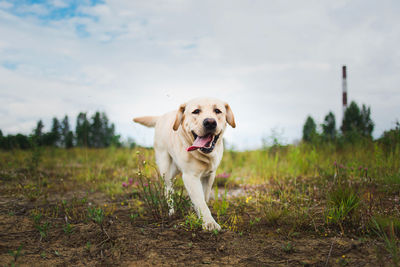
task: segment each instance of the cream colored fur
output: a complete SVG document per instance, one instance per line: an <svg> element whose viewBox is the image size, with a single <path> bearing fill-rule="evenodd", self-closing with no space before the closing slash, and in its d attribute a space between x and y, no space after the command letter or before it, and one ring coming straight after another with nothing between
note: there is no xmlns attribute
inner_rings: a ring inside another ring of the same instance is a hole
<svg viewBox="0 0 400 267"><path fill-rule="evenodd" d="M169 199L169 208L170 214L174 213L173 206L170 197L173 192L173 179L177 174L182 173L183 182L198 215L203 221L203 228L207 230L221 230L220 226L214 219L207 205L209 199L217 168L222 158L223 152L223 134L226 128L227 122L234 128L236 126L232 110L228 104L220 100L209 98L198 98L181 105L177 111L173 111L159 117L143 117L135 118L134 121L149 127L155 126L154 148L155 152L156 160L160 173L164 178L166 186L166 192ZM189 152L185 150L192 145L194 141L194 137L192 131L201 136L206 134L203 124L205 118L216 119L217 125L215 133L220 135L211 153L203 153L200 149ZM199 114L191 113L197 109L201 110ZM216 109L221 110L220 114L215 113Z"/></svg>

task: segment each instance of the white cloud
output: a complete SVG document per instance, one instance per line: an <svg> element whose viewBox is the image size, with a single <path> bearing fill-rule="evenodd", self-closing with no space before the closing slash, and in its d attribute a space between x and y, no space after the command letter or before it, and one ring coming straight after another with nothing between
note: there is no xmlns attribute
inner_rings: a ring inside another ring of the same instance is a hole
<svg viewBox="0 0 400 267"><path fill-rule="evenodd" d="M63 0L51 0L49 1L50 5L51 5L57 8L65 8L69 6L68 2Z"/></svg>
<svg viewBox="0 0 400 267"><path fill-rule="evenodd" d="M12 7L13 5L11 3L3 1L1 1L0 4L0 8L3 9L8 9Z"/></svg>
<svg viewBox="0 0 400 267"><path fill-rule="evenodd" d="M240 148L253 147L261 144L261 138L270 134L272 127L283 129L287 141L301 138L301 128L308 113L320 122L331 109L339 122L341 117L341 92L340 69L342 64L348 64L349 100L371 105L373 118L376 122L375 136L392 126L394 120L400 115L396 105L400 100L400 91L396 85L400 82L398 75L400 52L397 48L400 38L399 3L393 2L389 5L377 4L372 1L317 1L296 3L292 1L231 1L227 2L167 1L127 1L119 0L93 6L80 6L77 11L84 16L42 22L34 15L47 14L42 6L18 7L33 10L28 17L14 16L5 5L0 5L0 34L8 38L0 40L0 128L5 132L29 131L40 117L50 121L51 117L67 114L73 117L80 111L105 110L124 136L130 135L150 146L153 132L131 122L133 116L162 113L175 108L182 102L199 95L211 95L231 102L239 126L227 133L228 141ZM53 1L52 6L61 8L66 1ZM15 70L6 68L15 65Z"/></svg>
<svg viewBox="0 0 400 267"><path fill-rule="evenodd" d="M49 14L49 12L48 8L43 5L39 4L25 4L17 6L16 10L18 13L43 16Z"/></svg>

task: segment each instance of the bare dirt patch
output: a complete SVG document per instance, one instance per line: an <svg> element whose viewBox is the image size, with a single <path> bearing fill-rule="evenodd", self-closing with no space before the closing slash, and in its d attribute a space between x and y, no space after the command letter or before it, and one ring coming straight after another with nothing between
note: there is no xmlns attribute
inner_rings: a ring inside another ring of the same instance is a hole
<svg viewBox="0 0 400 267"><path fill-rule="evenodd" d="M4 196L0 200L0 261L3 265L40 266L73 265L77 266L98 265L147 266L199 266L203 265L214 266L317 266L339 266L343 265L360 266L378 266L382 259L378 259L374 242L349 238L317 236L311 233L299 233L289 238L278 231L279 227L272 227L268 225L258 224L250 231L240 233L229 231L224 231L217 234L200 231L188 231L179 227L179 220L172 220L162 225L155 223L150 224L143 217L133 222L129 217L126 207L121 206L112 215L106 217L105 226L106 233L95 223L88 221L73 223L71 233L64 232L65 221L61 216L47 220L50 225L45 237L41 237L39 230L35 226L31 214L34 209L49 210L54 208L55 202L42 205ZM89 194L87 202L99 199L98 193L93 193L93 200ZM11 253L21 246L21 250L16 259ZM104 196L103 201L108 199Z"/></svg>

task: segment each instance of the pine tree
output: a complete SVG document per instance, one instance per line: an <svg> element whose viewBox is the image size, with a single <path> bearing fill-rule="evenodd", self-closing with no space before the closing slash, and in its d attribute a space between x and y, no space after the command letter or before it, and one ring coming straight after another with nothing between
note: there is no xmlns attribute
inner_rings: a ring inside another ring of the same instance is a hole
<svg viewBox="0 0 400 267"><path fill-rule="evenodd" d="M106 145L107 147L111 145L112 138L114 135L114 128L113 123L110 127L108 118L104 112L101 115L101 119L103 127L102 128L102 141L105 147Z"/></svg>
<svg viewBox="0 0 400 267"><path fill-rule="evenodd" d="M18 134L14 137L16 145L16 146L12 148L27 149L31 148L31 144L30 144L28 136L22 134Z"/></svg>
<svg viewBox="0 0 400 267"><path fill-rule="evenodd" d="M57 118L55 116L52 121L52 126L50 134L50 144L48 145L55 146L60 146L61 140L61 126Z"/></svg>
<svg viewBox="0 0 400 267"><path fill-rule="evenodd" d="M333 141L336 137L336 122L334 114L331 112L330 112L325 116L324 120L324 123L321 125L322 127L323 132L322 133L324 139L326 140Z"/></svg>
<svg viewBox="0 0 400 267"><path fill-rule="evenodd" d="M370 119L371 111L369 106L368 108L363 104L360 116L361 116L361 124L362 126L361 131L363 136L368 137L372 137L372 133L374 128L374 124L371 118Z"/></svg>
<svg viewBox="0 0 400 267"><path fill-rule="evenodd" d="M353 100L347 109L346 109L342 123L341 130L344 135L345 135L351 132L357 132L360 127L361 123L360 110L357 104L356 104Z"/></svg>
<svg viewBox="0 0 400 267"><path fill-rule="evenodd" d="M73 141L74 139L74 135L72 131L69 131L67 134L65 141L65 148L72 148L74 145Z"/></svg>
<svg viewBox="0 0 400 267"><path fill-rule="evenodd" d="M353 142L362 137L372 138L372 133L374 126L374 124L370 117L371 112L369 107L367 108L364 104L361 111L357 104L353 100L347 109L346 109L342 123L341 130L343 134L349 141Z"/></svg>
<svg viewBox="0 0 400 267"><path fill-rule="evenodd" d="M75 133L76 135L76 140L77 146L81 146L79 147L85 146L90 147L91 145L89 137L90 125L89 121L87 119L86 113L85 113L80 112L77 118L77 120Z"/></svg>
<svg viewBox="0 0 400 267"><path fill-rule="evenodd" d="M66 115L62 121L61 125L62 141L62 146L66 148L70 148L73 147L73 133L70 129L69 120L68 116Z"/></svg>
<svg viewBox="0 0 400 267"><path fill-rule="evenodd" d="M108 138L108 145L111 145L119 147L122 145L120 140L121 136L115 134L115 125L112 123L110 127L109 126L107 134Z"/></svg>
<svg viewBox="0 0 400 267"><path fill-rule="evenodd" d="M43 145L43 131L44 125L42 121L43 120L39 120L35 129L34 128L33 138L37 145Z"/></svg>
<svg viewBox="0 0 400 267"><path fill-rule="evenodd" d="M393 152L400 147L400 122L398 121L397 120L395 127L395 128L388 130L384 131L384 132L378 141L384 145L386 151L393 151Z"/></svg>
<svg viewBox="0 0 400 267"><path fill-rule="evenodd" d="M306 142L312 142L315 137L317 136L316 125L314 119L310 116L308 116L305 123L303 127L303 140Z"/></svg>
<svg viewBox="0 0 400 267"><path fill-rule="evenodd" d="M104 136L103 138L104 133L102 120L100 114L100 112L96 112L92 117L92 121L90 125L90 138L92 146L97 148L104 147Z"/></svg>
<svg viewBox="0 0 400 267"><path fill-rule="evenodd" d="M115 136L115 127L113 123L110 125L109 126L109 121L105 113L103 112L101 116L101 118L103 126L103 141L105 146L110 146L113 142L113 140Z"/></svg>
<svg viewBox="0 0 400 267"><path fill-rule="evenodd" d="M0 149L6 149L5 144L5 137L4 137L2 132L0 129Z"/></svg>

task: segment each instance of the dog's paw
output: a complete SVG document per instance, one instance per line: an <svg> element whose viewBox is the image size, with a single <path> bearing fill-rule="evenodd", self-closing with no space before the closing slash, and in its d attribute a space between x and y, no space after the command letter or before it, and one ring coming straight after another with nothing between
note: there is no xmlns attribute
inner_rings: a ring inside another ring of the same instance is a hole
<svg viewBox="0 0 400 267"><path fill-rule="evenodd" d="M204 222L203 225L203 229L208 231L212 231L216 230L220 231L221 230L221 226L212 218L209 220Z"/></svg>

